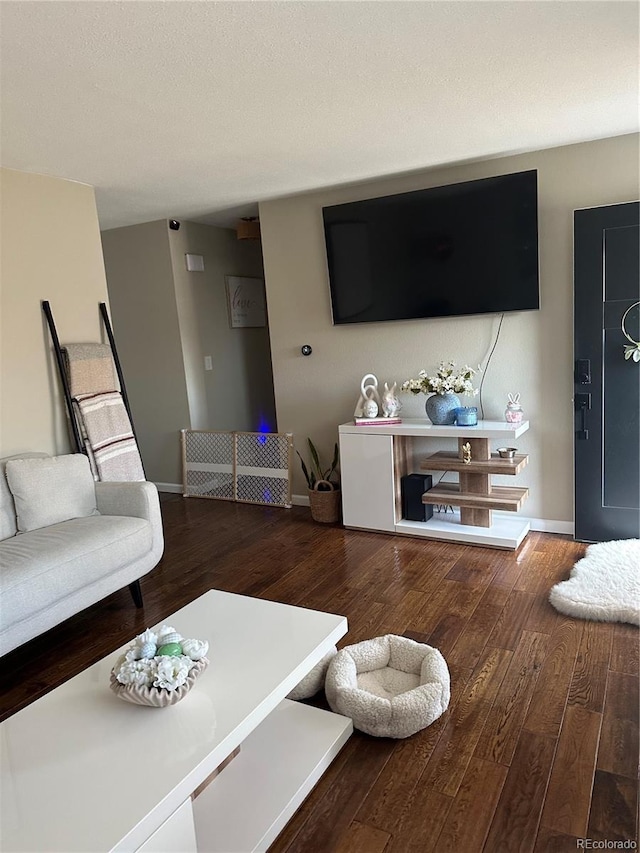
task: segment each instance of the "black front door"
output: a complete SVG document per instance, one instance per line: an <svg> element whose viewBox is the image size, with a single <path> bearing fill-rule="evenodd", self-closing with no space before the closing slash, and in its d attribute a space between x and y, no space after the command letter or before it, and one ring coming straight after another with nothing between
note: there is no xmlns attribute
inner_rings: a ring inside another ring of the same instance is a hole
<svg viewBox="0 0 640 853"><path fill-rule="evenodd" d="M640 340L640 239L640 203L635 202L576 211L574 217L574 237L575 477L575 539L592 542L640 537L640 363L625 348Z"/></svg>

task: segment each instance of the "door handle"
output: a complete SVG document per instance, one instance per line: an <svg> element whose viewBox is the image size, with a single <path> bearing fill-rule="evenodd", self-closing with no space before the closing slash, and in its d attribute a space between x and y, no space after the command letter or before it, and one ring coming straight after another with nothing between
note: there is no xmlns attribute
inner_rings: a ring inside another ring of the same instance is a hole
<svg viewBox="0 0 640 853"><path fill-rule="evenodd" d="M591 409L591 393L582 392L582 393L576 393L574 399L576 411L580 412L580 428L576 432L576 440L588 440L589 432L586 426L586 412Z"/></svg>

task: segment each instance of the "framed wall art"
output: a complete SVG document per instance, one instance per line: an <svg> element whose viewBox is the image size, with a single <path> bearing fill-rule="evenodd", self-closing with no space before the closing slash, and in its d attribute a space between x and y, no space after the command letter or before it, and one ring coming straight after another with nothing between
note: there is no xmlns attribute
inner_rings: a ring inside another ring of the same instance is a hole
<svg viewBox="0 0 640 853"><path fill-rule="evenodd" d="M266 327L266 305L264 281L259 278L232 276L225 276L230 328Z"/></svg>

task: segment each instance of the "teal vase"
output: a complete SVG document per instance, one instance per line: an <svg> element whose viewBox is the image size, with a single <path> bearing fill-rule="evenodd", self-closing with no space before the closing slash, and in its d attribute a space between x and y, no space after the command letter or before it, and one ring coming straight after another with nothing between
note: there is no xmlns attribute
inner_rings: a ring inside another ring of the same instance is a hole
<svg viewBox="0 0 640 853"><path fill-rule="evenodd" d="M434 394L427 398L425 406L427 416L433 425L454 425L455 421L455 411L461 404L459 398L453 393L447 394Z"/></svg>

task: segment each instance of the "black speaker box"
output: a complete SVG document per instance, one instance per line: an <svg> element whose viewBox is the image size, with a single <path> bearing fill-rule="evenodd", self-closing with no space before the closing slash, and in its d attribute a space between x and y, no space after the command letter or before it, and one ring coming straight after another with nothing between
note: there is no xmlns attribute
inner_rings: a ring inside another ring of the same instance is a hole
<svg viewBox="0 0 640 853"><path fill-rule="evenodd" d="M433 508L431 504L422 504L422 495L432 487L432 475L413 473L401 477L401 491L402 513L403 518L407 520L425 522L432 518L433 514Z"/></svg>

